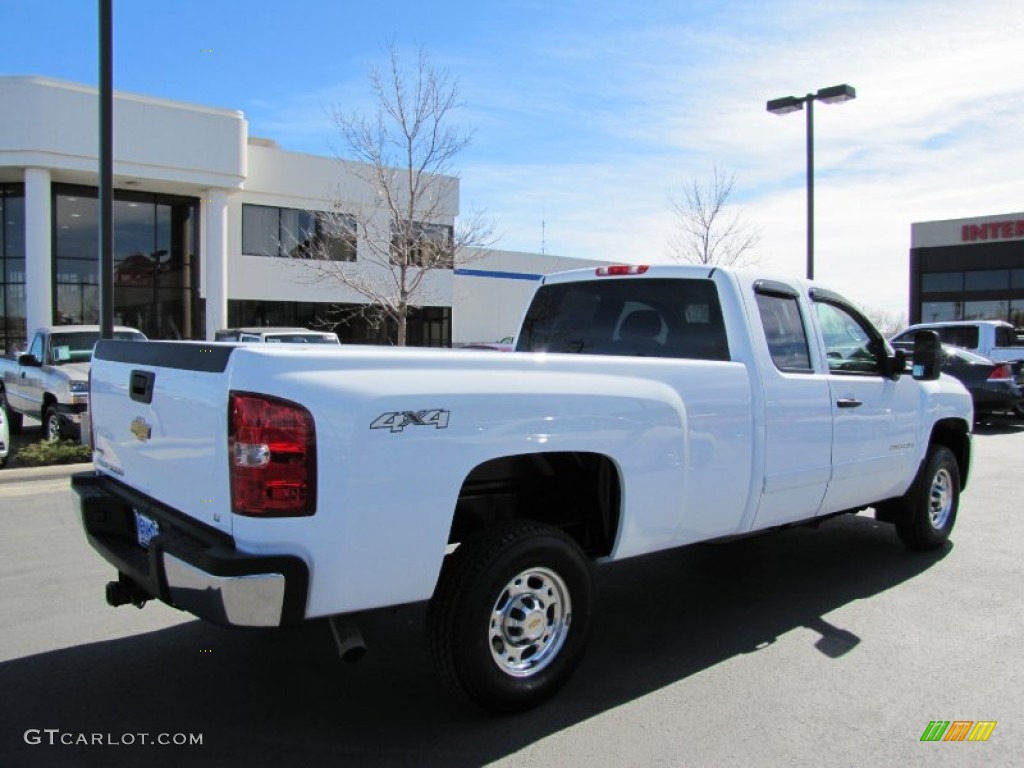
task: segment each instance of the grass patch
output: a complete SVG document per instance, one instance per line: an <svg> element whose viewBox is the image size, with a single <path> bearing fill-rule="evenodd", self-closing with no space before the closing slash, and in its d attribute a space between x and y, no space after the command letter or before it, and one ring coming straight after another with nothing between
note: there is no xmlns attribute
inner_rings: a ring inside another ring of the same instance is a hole
<svg viewBox="0 0 1024 768"><path fill-rule="evenodd" d="M18 450L14 459L14 465L21 467L33 467L66 464L85 463L92 461L92 453L91 448L70 440L53 442L41 441L24 446Z"/></svg>

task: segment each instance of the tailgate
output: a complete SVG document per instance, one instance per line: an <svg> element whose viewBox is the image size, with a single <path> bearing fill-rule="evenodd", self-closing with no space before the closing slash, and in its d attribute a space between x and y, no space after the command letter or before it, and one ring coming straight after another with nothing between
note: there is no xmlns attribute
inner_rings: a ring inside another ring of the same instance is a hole
<svg viewBox="0 0 1024 768"><path fill-rule="evenodd" d="M146 495L226 533L231 533L231 509L228 456L228 382L227 365L233 346L175 342L149 342L105 340L95 346L91 373L90 398L95 468Z"/></svg>

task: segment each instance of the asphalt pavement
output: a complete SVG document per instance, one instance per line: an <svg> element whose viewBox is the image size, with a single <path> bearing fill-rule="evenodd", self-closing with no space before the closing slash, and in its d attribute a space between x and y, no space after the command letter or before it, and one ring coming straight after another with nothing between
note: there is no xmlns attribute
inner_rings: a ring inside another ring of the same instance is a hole
<svg viewBox="0 0 1024 768"><path fill-rule="evenodd" d="M890 528L863 514L725 544L700 545L604 566L597 570L598 611L590 647L576 675L556 698L534 711L506 719L482 714L442 686L433 672L422 626L423 604L368 614L358 620L370 648L364 660L352 666L337 661L327 624L316 621L292 630L228 630L209 625L160 604L112 609L103 602L103 586L115 573L84 541L66 478L23 478L0 486L0 764L22 766L80 765L509 766L1000 766L1019 765L1024 749L1024 618L1020 457L1024 455L1024 423L1001 421L982 427L974 440L975 464L951 544L933 553L907 553ZM988 721L996 724L986 742L921 742L932 721ZM145 739L202 737L202 744L144 744Z"/></svg>

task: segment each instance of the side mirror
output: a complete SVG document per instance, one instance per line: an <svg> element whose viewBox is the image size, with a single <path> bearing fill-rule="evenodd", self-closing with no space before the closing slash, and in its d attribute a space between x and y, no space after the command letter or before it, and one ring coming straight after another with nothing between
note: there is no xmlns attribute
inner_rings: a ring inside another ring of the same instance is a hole
<svg viewBox="0 0 1024 768"><path fill-rule="evenodd" d="M42 363L33 354L26 353L19 355L17 360L19 365L25 367L41 367Z"/></svg>
<svg viewBox="0 0 1024 768"><path fill-rule="evenodd" d="M934 331L920 331L915 334L914 341L913 363L912 374L914 379L922 381L930 381L938 379L940 375L943 355L941 343L938 333Z"/></svg>

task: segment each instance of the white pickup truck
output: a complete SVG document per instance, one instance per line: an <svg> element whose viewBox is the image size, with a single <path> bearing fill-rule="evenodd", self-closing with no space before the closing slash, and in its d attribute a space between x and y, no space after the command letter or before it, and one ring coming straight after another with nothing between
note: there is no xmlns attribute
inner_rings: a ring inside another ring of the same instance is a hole
<svg viewBox="0 0 1024 768"><path fill-rule="evenodd" d="M1024 360L1024 345L1019 344L1017 332L1014 326L1006 321L990 320L975 320L971 321L946 321L931 323L923 323L910 326L892 339L892 343L911 342L918 331L930 330L938 332L941 342L966 349L996 362L1010 362L1019 363Z"/></svg>
<svg viewBox="0 0 1024 768"><path fill-rule="evenodd" d="M941 547L953 528L971 457L972 400L959 382L939 374L937 337L922 334L912 370L860 313L838 295L811 283L704 267L616 266L546 276L536 291L511 354L350 346L299 350L286 345L100 342L91 374L95 471L73 476L87 539L120 573L106 588L110 605L160 600L216 623L244 626L276 626L430 599L427 635L443 677L483 708L505 712L533 707L563 685L580 658L591 626L591 565L708 540L803 523L873 507L911 549ZM358 635L337 635L340 646L351 647Z"/></svg>
<svg viewBox="0 0 1024 768"><path fill-rule="evenodd" d="M7 413L10 431L20 433L25 415L39 419L43 425L43 436L48 440L80 437L82 414L87 410L89 366L93 348L100 335L100 327L92 325L67 325L39 328L35 333L27 352L14 358L0 358L0 404ZM114 338L126 340L146 340L139 330L119 326L114 328Z"/></svg>

